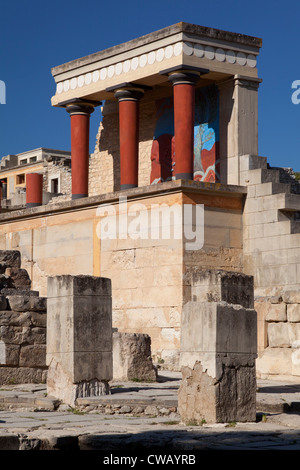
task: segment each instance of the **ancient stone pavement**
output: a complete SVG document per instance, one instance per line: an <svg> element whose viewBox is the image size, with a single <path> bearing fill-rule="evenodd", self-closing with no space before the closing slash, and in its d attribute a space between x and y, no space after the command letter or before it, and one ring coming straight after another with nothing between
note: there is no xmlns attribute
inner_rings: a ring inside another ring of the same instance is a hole
<svg viewBox="0 0 300 470"><path fill-rule="evenodd" d="M95 450L108 452L110 456L117 452L132 453L143 452L145 456L154 449L161 453L188 453L206 450L300 450L300 384L289 382L268 381L258 380L257 399L257 422L249 423L204 424L196 426L191 423L183 425L177 412L177 393L181 377L179 373L161 370L158 376L158 381L153 383L127 382L113 382L111 388L111 394L101 397L80 399L77 408L60 405L55 398L47 396L45 384L3 385L0 390L0 450Z"/></svg>

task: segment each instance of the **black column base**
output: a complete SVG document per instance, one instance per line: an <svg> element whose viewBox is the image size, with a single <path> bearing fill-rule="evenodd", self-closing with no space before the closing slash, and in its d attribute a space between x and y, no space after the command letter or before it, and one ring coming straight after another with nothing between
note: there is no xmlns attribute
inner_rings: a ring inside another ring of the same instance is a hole
<svg viewBox="0 0 300 470"><path fill-rule="evenodd" d="M30 208L40 206L43 204L39 203L26 203L26 208Z"/></svg>
<svg viewBox="0 0 300 470"><path fill-rule="evenodd" d="M88 194L72 194L72 200L83 198L88 197Z"/></svg>
<svg viewBox="0 0 300 470"><path fill-rule="evenodd" d="M180 173L176 174L176 180L182 179L187 180L191 180L195 179L192 177L194 176L193 173Z"/></svg>
<svg viewBox="0 0 300 470"><path fill-rule="evenodd" d="M121 190L132 189L130 188L135 188L138 186L135 184L121 184Z"/></svg>

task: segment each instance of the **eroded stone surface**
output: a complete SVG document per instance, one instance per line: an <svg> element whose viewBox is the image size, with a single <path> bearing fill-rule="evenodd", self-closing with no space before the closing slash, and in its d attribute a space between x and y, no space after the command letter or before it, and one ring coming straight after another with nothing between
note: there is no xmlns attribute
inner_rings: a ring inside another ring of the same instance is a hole
<svg viewBox="0 0 300 470"><path fill-rule="evenodd" d="M30 290L31 280L26 270L20 268L21 262L20 252L13 250L0 250L0 287L1 291L0 302L0 340L1 344L0 365L0 384L11 383L34 383L46 381L46 299L39 296L38 292Z"/></svg>
<svg viewBox="0 0 300 470"><path fill-rule="evenodd" d="M156 381L157 376L157 372L152 362L151 353L151 339L149 335L145 334L113 332L113 376L115 380L131 380L152 381Z"/></svg>
<svg viewBox="0 0 300 470"><path fill-rule="evenodd" d="M251 367L247 366L229 367L223 366L223 374L219 380L212 377L203 368L201 362L196 362L193 368L187 367L182 367L182 382L178 394L178 408L182 421L187 424L195 423L199 425L204 422L213 423L211 422L222 423L234 421L242 422L255 421L256 417L256 381L254 363Z"/></svg>

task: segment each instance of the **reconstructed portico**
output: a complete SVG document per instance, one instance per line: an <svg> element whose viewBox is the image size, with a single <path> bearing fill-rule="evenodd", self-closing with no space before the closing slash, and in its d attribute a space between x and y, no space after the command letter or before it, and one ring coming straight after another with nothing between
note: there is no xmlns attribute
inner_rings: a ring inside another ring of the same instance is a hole
<svg viewBox="0 0 300 470"><path fill-rule="evenodd" d="M202 173L198 174L197 179L233 184L239 184L238 165L238 156L247 154L258 155L257 136L257 91L260 80L257 74L256 61L261 45L261 39L184 23L179 23L175 25L126 43L54 68L52 72L57 85L56 93L52 99L52 106L65 106L65 103L84 101L94 103L106 101L103 110L104 114L107 102L118 101L119 128L120 174L120 188L124 189L143 185L138 173L139 159L140 136L139 127L144 125L142 121L138 122L139 108L142 104L156 99L171 98L174 117L174 139L177 145L171 149L171 143L164 147L158 157L161 167L165 164L163 154L168 152L173 172L161 179L192 179L195 172L194 158L195 90L213 85L217 88L216 92L219 103L219 137L215 136L216 148L212 157L213 165L213 173L206 174L204 166L199 163ZM144 176L148 184L152 183L149 174ZM72 130L77 125L74 119ZM72 166L75 173L78 165Z"/></svg>

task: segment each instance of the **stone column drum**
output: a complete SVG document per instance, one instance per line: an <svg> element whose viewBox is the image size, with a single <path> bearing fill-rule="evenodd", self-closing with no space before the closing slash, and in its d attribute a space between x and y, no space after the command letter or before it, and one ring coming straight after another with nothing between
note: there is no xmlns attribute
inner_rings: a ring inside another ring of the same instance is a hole
<svg viewBox="0 0 300 470"><path fill-rule="evenodd" d="M48 366L47 387L48 395L54 396L70 406L75 406L77 398L81 397L105 395L109 393L109 382L113 378L112 343L112 312L111 283L110 279L83 275L74 276L68 275L48 277L47 324L47 350L46 361Z"/></svg>

